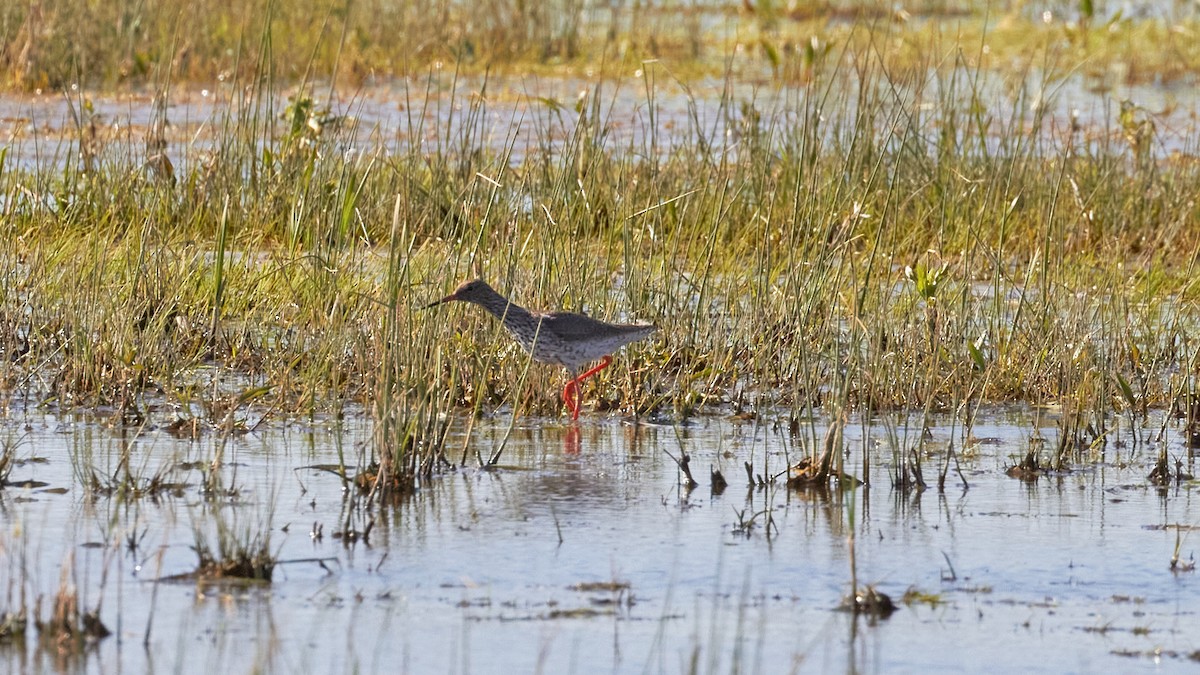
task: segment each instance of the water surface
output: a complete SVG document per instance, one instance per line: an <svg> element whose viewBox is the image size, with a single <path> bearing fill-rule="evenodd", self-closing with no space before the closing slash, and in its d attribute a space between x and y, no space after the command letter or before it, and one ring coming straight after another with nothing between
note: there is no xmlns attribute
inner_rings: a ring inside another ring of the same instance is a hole
<svg viewBox="0 0 1200 675"><path fill-rule="evenodd" d="M39 596L46 614L66 563L85 609L95 609L114 634L80 656L58 657L30 634L27 645L0 646L0 657L10 670L269 672L797 672L994 669L1050 672L1188 667L1200 649L1196 574L1169 569L1179 526L1185 560L1195 551L1192 482L1160 490L1145 480L1158 449L1127 434L1064 473L1027 483L1004 474L1030 446L1032 432L1055 436L1053 411L998 410L979 425L960 462L969 490L952 473L942 494L935 485L946 444L960 432L935 424L923 467L929 490L901 492L890 487L894 465L884 424L846 427L846 470L860 476L864 447L871 453L869 488L832 496L789 490L781 484L749 487L742 463L773 473L803 454L802 439L824 434L804 426L795 438L780 425L707 416L676 427L588 415L578 425L578 449L568 436L571 426L557 419L519 419L494 470L461 467L434 480L403 505L365 510L355 506L334 474L310 467L338 462L338 448L352 465L370 439L365 419L265 426L227 442L222 496L205 495L200 467L211 462L219 439L211 432L194 441L176 439L161 428L134 433L93 418L32 414L6 421L3 433L23 463L13 468L9 481L43 481L45 487L4 487L2 562L8 610ZM164 579L195 570L197 533L211 539L219 521L246 536L267 533L281 562L270 585L208 585ZM86 489L84 476L116 474L125 452L140 476L164 469L179 486L158 496L124 499ZM873 584L901 605L891 617L877 620L835 610L850 587L850 534L854 534L859 582ZM458 425L450 445L489 457L501 444L511 419L500 414L477 422L469 440ZM700 487L686 491L673 458L687 452ZM718 465L731 484L719 495L709 486L709 467ZM903 418L891 420L902 443L915 444L918 422L905 434ZM348 528L360 532L374 519L368 541L335 536ZM1171 455L1187 456L1179 439L1167 441Z"/></svg>

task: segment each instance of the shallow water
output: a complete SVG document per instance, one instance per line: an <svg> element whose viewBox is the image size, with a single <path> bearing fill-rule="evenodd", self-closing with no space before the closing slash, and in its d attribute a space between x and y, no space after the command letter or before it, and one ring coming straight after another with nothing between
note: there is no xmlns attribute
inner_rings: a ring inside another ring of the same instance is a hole
<svg viewBox="0 0 1200 675"><path fill-rule="evenodd" d="M1184 526L1183 558L1193 553L1196 512L1191 482L1160 491L1145 480L1157 450L1150 444L1110 443L1103 458L1030 485L1003 473L1028 448L1036 414L1020 409L990 415L962 463L967 491L951 475L944 495L935 490L941 450L925 460L926 492L901 494L890 488L891 456L883 426L846 428L847 470L860 476L863 446L871 448L870 489L829 497L773 487L748 488L742 462L775 472L800 453L794 439L771 425L704 417L682 427L637 425L593 414L579 422L577 450L562 420L519 419L496 470L460 469L436 479L405 505L368 512L348 510L339 479L312 466L336 462L339 443L351 463L370 436L366 421L271 427L229 441L223 478L237 496L214 499L201 494L199 470L173 469L170 480L189 483L173 494L129 500L89 494L77 476L116 471L125 446L137 475L213 459L215 437L183 442L158 429L134 436L88 419L37 415L7 421L3 434L26 462L13 468L9 481L45 481L39 488L6 487L0 492L4 526L0 584L12 589L0 609L16 609L22 588L47 611L69 558L84 609L95 609L114 634L80 656L56 658L53 649L38 648L32 628L26 647L0 645L0 662L10 670L243 672L258 668L274 672L789 672L997 669L1049 672L1186 667L1200 648L1197 576L1169 570L1178 525ZM267 531L281 561L269 586L198 586L194 581L153 581L195 569L194 532L212 532L218 518L251 534ZM848 535L854 531L859 583L872 583L901 605L891 617L874 621L835 610L850 584ZM510 419L499 415L479 421L466 447L487 457L501 444ZM684 491L673 459L686 449L701 488ZM358 531L375 518L368 542L335 538L347 518ZM707 469L718 463L731 484L723 494L712 493ZM943 449L954 432L935 424L930 446ZM1042 414L1043 435L1054 438L1053 414ZM926 599L901 603L908 588ZM1187 450L1172 440L1169 451L1183 458Z"/></svg>
<svg viewBox="0 0 1200 675"><path fill-rule="evenodd" d="M706 147L735 157L748 133L770 133L775 143L810 133L805 124L817 124L830 144L851 133L858 104L848 93L860 90L853 80L806 85L782 82L767 69L749 69L737 83L710 77L685 85L673 80L665 66L653 65L609 77L590 72L566 73L559 77L510 76L458 77L446 67L421 77L381 80L348 92L313 86L314 110L331 118L322 134L324 149L352 161L365 156L433 153L450 156L482 148L517 165L527 157L557 157L567 149L583 112L596 125L589 133L600 147L629 157L663 157L679 146ZM1111 71L1061 76L1033 70L1022 79L991 71L930 72L911 81L883 83L882 100L895 109L895 123L914 123L933 154L939 151L948 106L964 111L985 104L987 109L971 115L990 120L983 140L963 135L979 133L968 125L958 130L958 142L972 148L982 141L989 154L1011 152L1031 138L1050 153L1120 150L1126 146L1118 119L1122 100L1138 105L1137 118L1155 122L1155 141L1149 151L1157 158L1196 154L1198 101L1195 81L1130 83L1118 63ZM250 106L241 90L229 84L175 91L160 109L150 94L96 95L80 92L0 96L0 140L6 167L55 172L67 165L81 166L76 117L84 99L91 103L96 131L96 165L123 169L146 165L153 152L146 147L158 122L176 176L209 165L220 145L238 141L233 131L244 125L271 127L256 134L260 142L278 143L287 129L283 121L290 99L285 95ZM893 113L881 112L880 121L893 120ZM880 138L892 138L887 129L877 129Z"/></svg>

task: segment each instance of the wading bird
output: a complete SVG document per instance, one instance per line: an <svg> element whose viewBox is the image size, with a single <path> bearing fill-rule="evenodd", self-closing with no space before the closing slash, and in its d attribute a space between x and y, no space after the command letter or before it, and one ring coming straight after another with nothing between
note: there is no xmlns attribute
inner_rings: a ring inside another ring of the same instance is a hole
<svg viewBox="0 0 1200 675"><path fill-rule="evenodd" d="M512 302L479 278L462 284L451 294L426 306L426 309L454 300L476 304L501 321L510 334L535 361L564 366L572 376L563 389L563 398L575 421L579 415L579 385L609 365L612 361L611 354L624 345L645 338L656 330L656 326L649 324L611 324L579 314L566 312L543 313L530 311ZM579 375L584 365L597 360L602 362Z"/></svg>

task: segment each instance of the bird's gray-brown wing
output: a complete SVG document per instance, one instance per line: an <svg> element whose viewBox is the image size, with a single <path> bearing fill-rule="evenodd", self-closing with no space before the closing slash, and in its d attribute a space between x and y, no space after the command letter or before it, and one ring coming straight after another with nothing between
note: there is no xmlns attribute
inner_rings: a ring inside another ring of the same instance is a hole
<svg viewBox="0 0 1200 675"><path fill-rule="evenodd" d="M536 315L542 319L542 330L550 332L567 341L573 341L591 338L599 339L612 337L632 335L647 335L657 328L648 324L610 324L580 314L567 312L553 312Z"/></svg>

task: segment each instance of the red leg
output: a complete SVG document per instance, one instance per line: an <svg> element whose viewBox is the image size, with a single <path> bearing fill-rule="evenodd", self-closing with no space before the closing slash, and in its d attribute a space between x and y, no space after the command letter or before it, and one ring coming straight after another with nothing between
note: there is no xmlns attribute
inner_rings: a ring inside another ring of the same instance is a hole
<svg viewBox="0 0 1200 675"><path fill-rule="evenodd" d="M563 396L565 404L572 413L572 420L577 420L579 415L578 389L578 385L588 378L593 376L611 364L612 360L611 356L605 355L598 365L572 380L568 381L563 391Z"/></svg>
<svg viewBox="0 0 1200 675"><path fill-rule="evenodd" d="M597 366L587 371L575 379L575 383L581 383L588 378L593 376L610 365L612 361L612 357L606 355Z"/></svg>
<svg viewBox="0 0 1200 675"><path fill-rule="evenodd" d="M574 379L567 382L563 390L563 399L565 404L569 411L571 411L573 420L578 418L577 385Z"/></svg>

